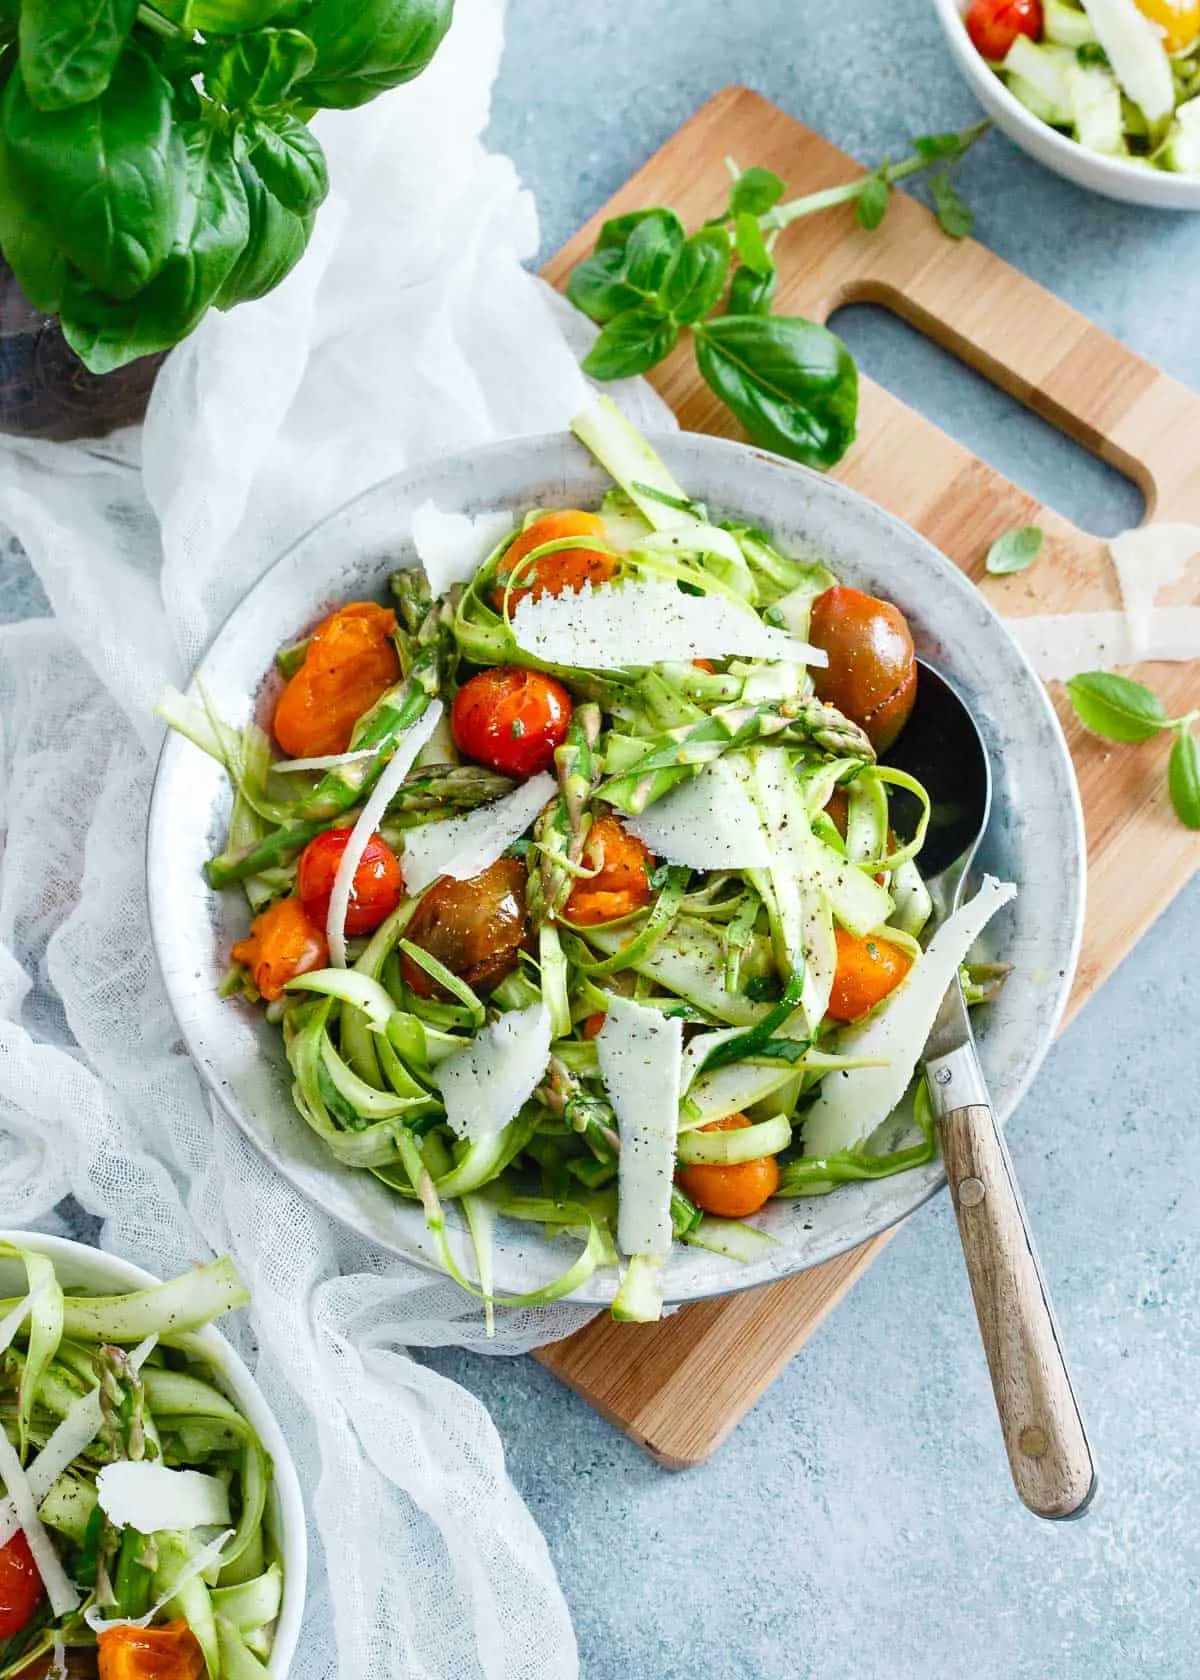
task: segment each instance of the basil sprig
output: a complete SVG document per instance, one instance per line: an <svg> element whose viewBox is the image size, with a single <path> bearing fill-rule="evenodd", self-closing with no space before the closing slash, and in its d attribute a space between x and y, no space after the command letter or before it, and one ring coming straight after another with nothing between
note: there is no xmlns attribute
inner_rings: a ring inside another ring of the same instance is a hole
<svg viewBox="0 0 1200 1680"><path fill-rule="evenodd" d="M1200 747L1193 729L1200 710L1171 719L1158 696L1139 682L1116 673L1098 672L1079 673L1066 684L1076 715L1088 730L1102 737L1124 743L1141 743L1168 729L1175 733L1168 762L1168 791L1178 819L1189 829L1200 829Z"/></svg>
<svg viewBox="0 0 1200 1680"><path fill-rule="evenodd" d="M784 181L759 166L736 172L724 210L690 235L675 212L663 206L625 214L604 222L593 253L574 268L566 290L570 301L602 329L583 364L585 372L602 382L645 373L668 357L688 331L701 376L757 443L815 468L829 468L842 458L855 436L858 393L857 369L845 345L825 327L806 319L772 314L778 276L774 250L779 233L791 223L822 210L853 201L862 227L877 228L887 211L892 184L925 169L937 169L930 182L938 221L953 238L970 232L970 213L952 186L949 172L989 125L985 122L958 134L923 136L913 142L911 156L850 182L784 204Z"/></svg>
<svg viewBox="0 0 1200 1680"><path fill-rule="evenodd" d="M453 0L44 0L0 0L0 249L35 307L59 315L66 340L94 373L107 373L140 356L170 348L193 330L208 310L259 297L279 283L302 256L329 183L322 148L306 124L316 108L353 108L422 72L450 25Z"/></svg>

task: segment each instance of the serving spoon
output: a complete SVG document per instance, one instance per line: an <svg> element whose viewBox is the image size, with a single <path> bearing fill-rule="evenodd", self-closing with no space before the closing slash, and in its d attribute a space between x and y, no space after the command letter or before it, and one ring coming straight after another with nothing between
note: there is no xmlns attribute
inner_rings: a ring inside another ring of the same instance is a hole
<svg viewBox="0 0 1200 1680"><path fill-rule="evenodd" d="M946 1171L1014 1485L1024 1504L1039 1517L1058 1520L1083 1516L1094 1496L1096 1481L1092 1455L1009 1153L992 1108L976 1050L961 982L958 978L947 991L925 1049L924 1066ZM958 908L990 813L991 775L987 751L970 711L947 679L922 659L913 714L885 761L920 779L929 794L933 811L921 858L938 925ZM904 795L893 802L897 828L904 827Z"/></svg>

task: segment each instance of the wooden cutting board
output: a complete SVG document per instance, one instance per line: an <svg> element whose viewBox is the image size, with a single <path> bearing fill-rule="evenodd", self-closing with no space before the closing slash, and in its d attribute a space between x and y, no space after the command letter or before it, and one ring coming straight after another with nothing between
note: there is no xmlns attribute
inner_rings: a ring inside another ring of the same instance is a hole
<svg viewBox="0 0 1200 1680"><path fill-rule="evenodd" d="M921 204L897 194L879 232L861 231L847 207L792 226L780 238L778 310L824 321L843 304L872 301L893 311L1133 479L1146 497L1148 519L1200 523L1200 397L1163 374L978 244L948 240ZM656 1326L615 1325L605 1315L535 1357L669 1469L702 1462L735 1426L889 1240L887 1233L835 1261L766 1287L685 1307ZM838 477L913 525L962 567L1004 616L1111 608L1121 604L1104 544L1042 505L886 391L863 378L858 440L837 470ZM1200 838L1175 821L1165 791L1166 738L1134 748L1115 747L1084 733L1059 690L1054 695L1077 769L1088 832L1090 909L1068 1019L1084 1004L1191 876L1200 861ZM772 169L788 183L789 196L836 184L864 172L850 157L748 89L723 89L634 176L549 264L545 274L558 287L592 246L602 219L635 209L669 204L693 227L720 209L728 192L727 155ZM689 350L682 347L650 376L686 429L735 435L737 425L701 381ZM1003 532L1032 522L1044 527L1047 545L1032 572L1004 579L986 577L983 557ZM1134 668L1175 716L1200 703L1200 668L1160 663ZM1192 601L1200 588L1200 563L1163 598Z"/></svg>

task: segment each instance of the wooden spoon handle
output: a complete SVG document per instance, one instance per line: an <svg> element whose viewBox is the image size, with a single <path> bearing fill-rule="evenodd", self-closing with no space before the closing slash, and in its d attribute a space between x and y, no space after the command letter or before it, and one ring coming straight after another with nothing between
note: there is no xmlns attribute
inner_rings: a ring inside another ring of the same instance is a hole
<svg viewBox="0 0 1200 1680"><path fill-rule="evenodd" d="M1053 1313L1006 1146L990 1106L979 1104L950 1110L939 1122L942 1151L1014 1484L1023 1503L1042 1518L1063 1519L1082 1515L1094 1492L1095 1474L1089 1443L1067 1369Z"/></svg>

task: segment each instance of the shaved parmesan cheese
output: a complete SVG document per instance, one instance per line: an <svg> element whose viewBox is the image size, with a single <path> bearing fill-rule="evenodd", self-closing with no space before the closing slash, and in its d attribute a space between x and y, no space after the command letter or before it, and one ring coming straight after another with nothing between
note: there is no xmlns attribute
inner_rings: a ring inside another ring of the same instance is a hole
<svg viewBox="0 0 1200 1680"><path fill-rule="evenodd" d="M1083 0L1084 8L1124 93L1138 106L1152 125L1172 116L1175 103L1174 84L1170 60L1161 36L1155 25L1133 0Z"/></svg>
<svg viewBox="0 0 1200 1680"><path fill-rule="evenodd" d="M121 1460L103 1466L95 1478L99 1506L117 1528L132 1527L144 1535L162 1530L184 1530L207 1525L226 1525L231 1519L226 1485L214 1477L193 1470L171 1469L159 1462Z"/></svg>
<svg viewBox="0 0 1200 1680"><path fill-rule="evenodd" d="M996 911L1015 897L1016 887L987 876L975 897L951 916L937 931L925 953L872 1016L838 1034L837 1052L855 1056L887 1056L887 1065L837 1072L827 1076L803 1124L804 1147L806 1156L825 1156L856 1145L873 1132L900 1103L920 1059L943 997L977 938Z"/></svg>
<svg viewBox="0 0 1200 1680"><path fill-rule="evenodd" d="M462 817L420 826L405 833L402 867L406 892L415 895L443 875L462 881L477 876L493 864L521 836L557 791L556 779L547 773L541 773L509 794Z"/></svg>
<svg viewBox="0 0 1200 1680"><path fill-rule="evenodd" d="M764 623L752 609L740 606L721 596L684 594L673 585L655 581L631 580L554 596L526 597L518 606L512 622L518 646L547 663L593 669L638 666L700 658L745 657L784 660L813 665L826 665L827 655Z"/></svg>
<svg viewBox="0 0 1200 1680"><path fill-rule="evenodd" d="M327 755L303 759L283 760L271 764L272 771L283 774L317 770L323 771L343 765L355 763L374 756L377 749L373 747L368 747L341 754Z"/></svg>
<svg viewBox="0 0 1200 1680"><path fill-rule="evenodd" d="M766 868L770 863L770 851L755 806L742 782L721 759L706 766L696 777L676 787L641 814L623 818L624 826L661 859L698 870L747 869Z"/></svg>
<svg viewBox="0 0 1200 1680"><path fill-rule="evenodd" d="M618 1243L626 1255L662 1256L670 1252L672 1237L670 1206L674 1170L681 1081L682 1021L614 994L610 999L604 1027L595 1040L601 1075L619 1121L621 1146L618 1181Z"/></svg>
<svg viewBox="0 0 1200 1680"><path fill-rule="evenodd" d="M1136 657L1148 657L1152 639L1155 600L1158 594L1182 577L1190 560L1200 552L1200 525L1163 523L1121 533L1109 542L1109 553L1116 571Z"/></svg>
<svg viewBox="0 0 1200 1680"><path fill-rule="evenodd" d="M11 1344L26 1318L34 1308L44 1290L39 1288L21 1299L0 1322L0 1354L4 1353Z"/></svg>
<svg viewBox="0 0 1200 1680"><path fill-rule="evenodd" d="M219 1560L226 1545L237 1531L230 1527L214 1538L195 1553L173 1578L169 1587L143 1616L135 1618L118 1618L106 1619L102 1608L94 1603L87 1606L82 1614L91 1631L98 1633L110 1628L123 1627L145 1628L149 1626L168 1603L177 1596L188 1582L204 1574Z"/></svg>
<svg viewBox="0 0 1200 1680"><path fill-rule="evenodd" d="M475 516L444 512L430 499L415 510L412 520L412 540L435 597L443 595L455 584L468 582L504 537L515 529L514 516L506 510L485 512Z"/></svg>
<svg viewBox="0 0 1200 1680"><path fill-rule="evenodd" d="M1043 681L1065 680L1084 670L1105 669L1135 663L1142 660L1186 661L1200 656L1200 607L1178 606L1151 610L1145 647L1137 647L1128 616L1121 611L1103 611L1056 615L1037 615L1005 619L1005 625Z"/></svg>
<svg viewBox="0 0 1200 1680"><path fill-rule="evenodd" d="M550 1057L551 1030L550 1015L543 1003L507 1013L480 1031L468 1047L440 1062L433 1075L444 1100L448 1123L457 1136L477 1144L494 1137L514 1118L545 1075Z"/></svg>
<svg viewBox="0 0 1200 1680"><path fill-rule="evenodd" d="M38 1515L37 1502L16 1452L4 1428L0 1426L0 1477L16 1510L20 1525L45 1588L54 1615L59 1618L76 1610L80 1602L80 1595L66 1574L50 1536Z"/></svg>
<svg viewBox="0 0 1200 1680"><path fill-rule="evenodd" d="M41 1451L26 1470L26 1477L34 1499L39 1506L63 1473L90 1444L100 1430L102 1418L99 1386L74 1402L70 1409L49 1437ZM21 1525L12 1499L0 1502L0 1550ZM129 1355L133 1368L139 1371L157 1342L157 1335L150 1335Z"/></svg>
<svg viewBox="0 0 1200 1680"><path fill-rule="evenodd" d="M326 932L332 966L346 968L345 922L355 875L369 841L375 833L390 801L403 782L421 749L431 737L442 714L442 703L434 698L420 719L404 732L397 743L392 757L353 827L335 875L327 918Z"/></svg>

